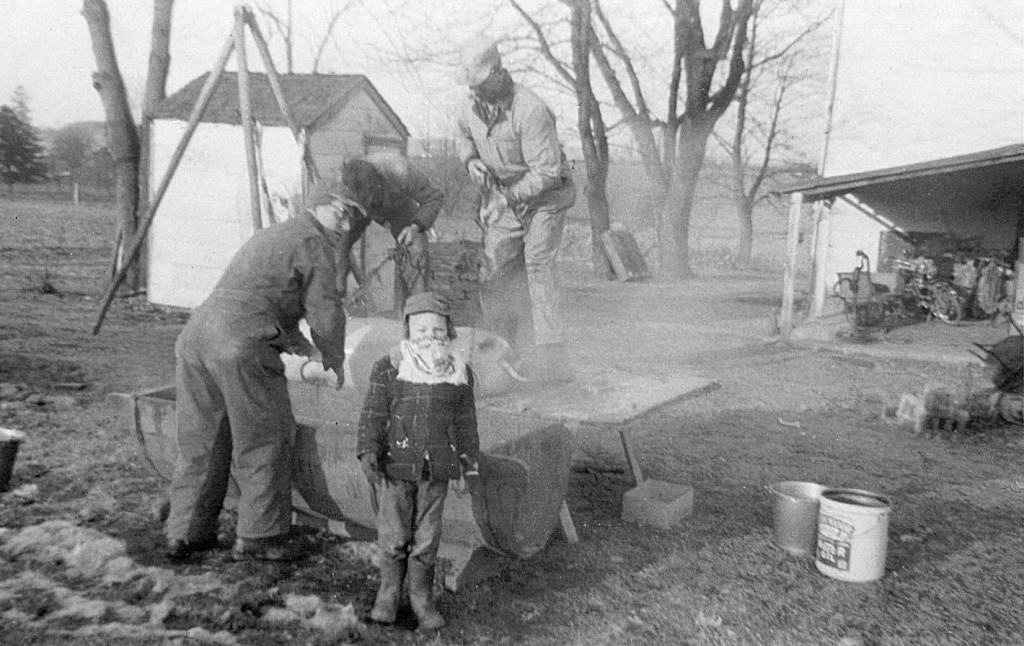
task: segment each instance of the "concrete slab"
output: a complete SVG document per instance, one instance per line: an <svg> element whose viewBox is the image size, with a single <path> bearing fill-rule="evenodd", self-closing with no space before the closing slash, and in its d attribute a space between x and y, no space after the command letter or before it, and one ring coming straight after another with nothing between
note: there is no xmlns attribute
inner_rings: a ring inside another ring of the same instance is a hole
<svg viewBox="0 0 1024 646"><path fill-rule="evenodd" d="M612 369L591 375L579 375L574 382L524 388L513 392L477 401L478 408L510 414L529 416L556 421L595 424L624 424L669 403L690 397L694 397L719 387L718 383L704 377L683 374L660 379Z"/></svg>

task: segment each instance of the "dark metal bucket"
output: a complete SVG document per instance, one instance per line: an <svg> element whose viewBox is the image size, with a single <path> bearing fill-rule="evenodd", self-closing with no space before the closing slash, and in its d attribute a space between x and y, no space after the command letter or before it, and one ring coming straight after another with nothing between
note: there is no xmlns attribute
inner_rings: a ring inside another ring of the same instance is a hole
<svg viewBox="0 0 1024 646"><path fill-rule="evenodd" d="M814 553L816 544L820 497L826 486L809 482L786 481L773 484L768 487L774 498L774 537L777 545L791 554L802 556L808 556Z"/></svg>
<svg viewBox="0 0 1024 646"><path fill-rule="evenodd" d="M0 492L7 491L10 486L10 482L19 445L25 439L25 434L21 432L12 429L0 428Z"/></svg>

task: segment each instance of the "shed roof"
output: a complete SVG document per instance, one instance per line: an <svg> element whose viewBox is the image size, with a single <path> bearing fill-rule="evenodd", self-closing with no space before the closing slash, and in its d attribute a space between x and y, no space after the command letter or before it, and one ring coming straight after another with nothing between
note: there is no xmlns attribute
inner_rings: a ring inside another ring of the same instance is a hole
<svg viewBox="0 0 1024 646"><path fill-rule="evenodd" d="M360 90L365 91L389 121L403 137L409 137L410 133L399 117L383 98L368 78L362 75L304 74L280 74L280 84L287 103L299 127L312 127L322 118L339 110ZM202 121L240 125L237 72L223 72L203 116ZM270 126L288 126L271 87L268 75L264 73L249 72L252 115L262 124ZM209 73L196 78L157 105L153 113L153 119L188 120Z"/></svg>
<svg viewBox="0 0 1024 646"><path fill-rule="evenodd" d="M825 200L850 194L906 231L916 230L937 217L969 213L1000 220L1021 218L1024 211L1024 144L1015 144L981 152L859 173L817 179L788 187L779 193L802 193L807 201Z"/></svg>

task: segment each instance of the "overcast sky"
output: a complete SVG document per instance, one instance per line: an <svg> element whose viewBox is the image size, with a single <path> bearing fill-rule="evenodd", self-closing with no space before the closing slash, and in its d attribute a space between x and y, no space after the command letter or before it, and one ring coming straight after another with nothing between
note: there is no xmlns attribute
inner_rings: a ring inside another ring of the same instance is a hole
<svg viewBox="0 0 1024 646"><path fill-rule="evenodd" d="M922 125L915 137L926 141L936 129L983 108L988 132L1003 131L997 139L1011 137L1024 116L1024 0L847 0L849 25L869 21L843 42L842 64L861 76L852 86L850 74L839 74L845 104L837 106L838 125L847 124L846 138L869 133L872 140L884 142L892 113L910 114L913 123ZM396 61L399 52L414 56L418 47L448 45L453 52L477 30L501 36L511 24L522 24L505 2L497 12L482 0L347 0L350 7L339 24L337 44L328 51L320 71L367 74L417 138L441 135L452 100L465 91L454 84L451 56L438 64ZM95 64L81 0L0 0L0 103L7 103L18 85L26 87L34 126L56 128L69 122L104 119L100 98L90 83ZM176 0L172 25L169 94L210 69L232 29L234 0ZM145 79L151 27L152 0L109 0L115 46L136 119ZM628 43L656 59L666 46L663 0L603 0L607 11L627 10ZM346 0L293 0L299 32L322 33L327 14ZM567 128L576 121L572 101L544 92ZM304 42L297 46L296 72L310 72L311 44ZM806 100L808 113L824 114L825 91ZM564 17L564 7L552 0L521 0L527 7L549 7ZM811 131L805 139L811 159L820 153L820 133ZM287 0L252 0L252 5L271 5L283 15ZM664 90L664 73L649 78L651 95ZM832 32L825 29L819 48L827 61ZM806 0L805 6L831 7L839 0ZM993 105L987 94L992 87L1008 85ZM857 116L875 109L886 116L879 122ZM250 67L258 67L255 47L249 47ZM977 137L960 133L966 147ZM714 11L704 16L710 33ZM955 84L944 80L946 72L954 73ZM715 0L704 0L702 6L713 7ZM650 105L663 105L657 97Z"/></svg>
<svg viewBox="0 0 1024 646"><path fill-rule="evenodd" d="M27 89L34 126L55 127L79 120L103 120L101 99L90 84L95 65L87 25L81 13L82 0L0 0L0 103L8 102L17 85ZM410 75L400 64L382 65L377 59L396 31L386 34L378 26L388 17L367 12L356 0L338 28L339 46L330 50L320 71L367 73L409 125L419 127L429 121L433 101L425 102L423 97L436 98L454 89L446 75ZM171 62L167 88L170 94L195 77L210 70L233 27L233 8L237 3L230 0L176 0L172 21ZM152 2L148 0L109 0L113 38L119 62L137 118L137 101L144 88L152 20ZM331 6L341 2L296 0L296 20L310 24L325 20ZM310 45L302 42L297 49L296 72L310 72ZM250 67L257 68L258 53L249 45ZM284 16L284 0L267 3L280 7Z"/></svg>
<svg viewBox="0 0 1024 646"><path fill-rule="evenodd" d="M349 7L337 29L338 44L327 52L319 72L366 73L416 136L430 136L459 89L455 86L449 59L440 64L409 64L394 60L399 53L414 53L419 46L450 46L453 52L477 30L501 37L510 23L522 24L506 3L499 3L499 10L488 9L486 3L469 0L433 0L426 2L403 0L348 0ZM86 22L81 13L82 0L0 0L0 103L6 103L19 85L28 91L34 126L57 127L76 120L103 120L102 104L90 81L95 64ZM234 0L176 0L172 22L170 73L167 86L169 94L211 68L233 25ZM118 59L137 116L137 101L144 88L152 18L152 0L106 0L111 12L112 32ZM346 4L345 0L293 0L299 30L319 34L332 9ZM630 24L644 33L644 23L653 20L664 26L664 7L659 0L606 0L604 4L612 12L617 4L630 8ZM311 46L302 42L297 49L296 72L310 72ZM288 0L253 0L252 6L270 6L283 17ZM557 2L523 0L525 7L549 6L563 16L566 9ZM710 34L716 29L717 12L706 12L705 23ZM258 67L256 48L249 46L250 66ZM642 44L652 30L635 39ZM714 6L714 0L705 0L705 7Z"/></svg>

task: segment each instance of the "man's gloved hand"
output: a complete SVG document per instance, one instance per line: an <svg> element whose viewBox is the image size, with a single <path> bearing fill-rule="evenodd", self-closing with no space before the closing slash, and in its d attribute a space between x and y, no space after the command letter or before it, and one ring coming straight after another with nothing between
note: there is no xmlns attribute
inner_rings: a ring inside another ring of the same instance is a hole
<svg viewBox="0 0 1024 646"><path fill-rule="evenodd" d="M367 480L371 485L375 485L379 483L382 475L378 467L378 460L376 455L371 452L367 452L360 457L360 461L363 472Z"/></svg>
<svg viewBox="0 0 1024 646"><path fill-rule="evenodd" d="M328 385L340 390L344 384L344 377L335 372L334 369L328 369L324 371Z"/></svg>
<svg viewBox="0 0 1024 646"><path fill-rule="evenodd" d="M420 232L419 226L415 224L411 224L400 231L396 241L400 244L408 246L412 243L416 234Z"/></svg>
<svg viewBox="0 0 1024 646"><path fill-rule="evenodd" d="M472 180L477 184L490 189L492 181L492 176L490 171L484 162L478 158L473 158L467 164L467 170Z"/></svg>

